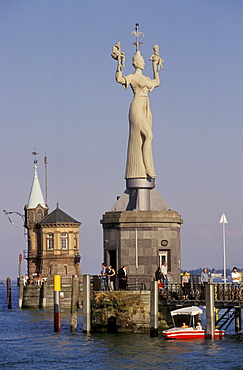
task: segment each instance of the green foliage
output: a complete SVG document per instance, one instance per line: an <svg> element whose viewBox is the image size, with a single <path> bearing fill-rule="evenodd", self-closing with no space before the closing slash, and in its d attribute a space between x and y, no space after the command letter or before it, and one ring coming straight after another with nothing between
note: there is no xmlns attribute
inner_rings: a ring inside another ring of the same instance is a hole
<svg viewBox="0 0 243 370"><path fill-rule="evenodd" d="M100 292L95 294L93 301L92 310L92 314L93 320L97 325L99 321L99 323L105 325L107 318L111 316L116 316L117 327L128 327L132 329L135 325L133 317L136 313L140 312L144 316L145 312L144 307L140 294L130 294L126 292L118 291L116 292Z"/></svg>

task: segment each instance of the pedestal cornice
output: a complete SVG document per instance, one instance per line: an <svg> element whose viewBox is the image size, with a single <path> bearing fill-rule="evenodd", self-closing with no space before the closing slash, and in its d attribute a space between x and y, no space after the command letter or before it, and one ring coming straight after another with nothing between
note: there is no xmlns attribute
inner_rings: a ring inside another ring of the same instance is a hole
<svg viewBox="0 0 243 370"><path fill-rule="evenodd" d="M161 223L179 224L183 224L183 220L178 212L172 210L168 211L126 211L106 212L100 222L105 226L107 224L119 224L120 226L130 224L130 223L134 224L150 224L148 225L154 224L154 226L157 224L161 225Z"/></svg>

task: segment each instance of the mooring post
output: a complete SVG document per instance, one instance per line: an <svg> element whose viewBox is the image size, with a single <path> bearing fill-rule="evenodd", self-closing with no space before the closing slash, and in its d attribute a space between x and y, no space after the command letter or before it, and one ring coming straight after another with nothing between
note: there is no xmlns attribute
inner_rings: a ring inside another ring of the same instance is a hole
<svg viewBox="0 0 243 370"><path fill-rule="evenodd" d="M12 304L11 291L11 279L9 278L7 278L7 295L8 305L8 309L11 309L12 308Z"/></svg>
<svg viewBox="0 0 243 370"><path fill-rule="evenodd" d="M237 307L235 307L236 312L235 321L235 331L236 333L242 330L242 321L241 306Z"/></svg>
<svg viewBox="0 0 243 370"><path fill-rule="evenodd" d="M83 278L83 332L88 333L90 332L91 326L91 316L90 297L90 275L84 275Z"/></svg>
<svg viewBox="0 0 243 370"><path fill-rule="evenodd" d="M47 304L47 300L46 295L47 291L46 287L46 283L47 282L43 281L41 287L41 298L42 296L41 304L41 308L46 308Z"/></svg>
<svg viewBox="0 0 243 370"><path fill-rule="evenodd" d="M158 283L157 281L153 281L151 282L150 301L150 337L157 337L158 335Z"/></svg>
<svg viewBox="0 0 243 370"><path fill-rule="evenodd" d="M76 332L77 328L78 307L78 300L79 282L78 277L77 275L73 275L72 278L72 284L71 303L71 318L70 331L72 332Z"/></svg>
<svg viewBox="0 0 243 370"><path fill-rule="evenodd" d="M215 331L215 322L214 303L214 286L210 281L210 283L206 285L206 337L209 338L214 339Z"/></svg>
<svg viewBox="0 0 243 370"><path fill-rule="evenodd" d="M23 302L24 286L23 278L20 278L19 283L19 294L18 307L21 308L22 308Z"/></svg>
<svg viewBox="0 0 243 370"><path fill-rule="evenodd" d="M60 317L60 275L54 275L54 332L59 332L61 331L61 327L60 322L61 322Z"/></svg>

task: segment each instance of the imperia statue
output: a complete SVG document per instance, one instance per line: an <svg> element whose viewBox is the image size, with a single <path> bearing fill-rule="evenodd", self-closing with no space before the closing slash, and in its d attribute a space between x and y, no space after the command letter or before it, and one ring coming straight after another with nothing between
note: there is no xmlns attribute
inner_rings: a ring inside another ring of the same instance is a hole
<svg viewBox="0 0 243 370"><path fill-rule="evenodd" d="M129 138L127 154L127 161L126 166L125 179L138 178L156 178L152 152L152 116L149 103L148 93L160 85L159 70L164 68L162 66L163 60L159 55L159 48L157 44L153 46L154 54L149 58L152 62L153 75L152 79L143 75L143 72L145 64L144 59L138 50L141 42L138 42L138 36L143 33L137 31L139 30L139 24L136 24L135 31L136 41L134 44L137 48L132 60L132 64L135 69L134 73L125 76L122 71L124 64L125 54L121 52L120 42L115 43L117 44L112 48L112 56L117 62L117 68L115 78L117 82L121 84L126 90L130 84L134 96L130 106L129 115Z"/></svg>

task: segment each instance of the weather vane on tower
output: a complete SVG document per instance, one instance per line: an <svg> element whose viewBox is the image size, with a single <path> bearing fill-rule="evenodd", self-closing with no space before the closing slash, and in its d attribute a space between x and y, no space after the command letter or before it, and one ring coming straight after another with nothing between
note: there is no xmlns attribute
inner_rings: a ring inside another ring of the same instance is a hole
<svg viewBox="0 0 243 370"><path fill-rule="evenodd" d="M36 165L38 161L36 157L36 156L40 154L35 151L33 151L32 154L33 155L35 156L34 163Z"/></svg>

